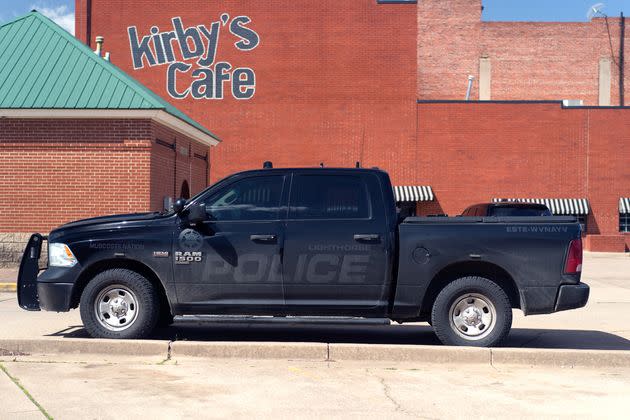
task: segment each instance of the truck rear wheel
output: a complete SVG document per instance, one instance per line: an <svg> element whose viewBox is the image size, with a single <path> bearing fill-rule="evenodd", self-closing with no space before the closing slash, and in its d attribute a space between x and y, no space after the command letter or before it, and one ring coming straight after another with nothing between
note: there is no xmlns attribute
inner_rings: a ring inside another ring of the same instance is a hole
<svg viewBox="0 0 630 420"><path fill-rule="evenodd" d="M127 269L111 269L98 274L88 283L81 296L80 303L80 312L84 326L90 335L95 338L112 338L117 339L140 338L146 337L156 326L159 316L159 299L154 287L147 279L138 273Z"/></svg>
<svg viewBox="0 0 630 420"><path fill-rule="evenodd" d="M488 347L495 346L505 339L510 331L512 320L512 310L509 299L504 290L497 284L485 278L472 276L460 278L447 285L438 295L433 306L431 316L431 322L435 332L442 343L448 345Z"/></svg>

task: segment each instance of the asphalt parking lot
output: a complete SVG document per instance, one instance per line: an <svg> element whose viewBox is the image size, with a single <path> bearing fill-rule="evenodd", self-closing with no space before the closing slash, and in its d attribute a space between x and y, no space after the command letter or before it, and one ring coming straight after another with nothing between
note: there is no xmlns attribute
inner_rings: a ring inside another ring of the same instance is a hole
<svg viewBox="0 0 630 420"><path fill-rule="evenodd" d="M476 415L503 417L508 414L517 417L623 417L630 389L630 366L609 366L602 360L601 367L542 366L518 364L482 365L462 362L437 364L414 360L308 360L290 357L268 360L247 357L217 358L177 356L170 358L151 356L134 356L132 350L122 355L61 354L29 355L0 354L3 371L0 375L0 418L42 418L44 412L55 418L113 418L121 415L163 418L201 417L404 417L449 418ZM543 316L524 317L516 310L513 330L504 346L511 348L524 348L533 353L547 349L578 350L585 353L606 350L625 354L630 351L630 331L625 314L630 313L630 258L626 255L590 255L586 256L583 280L592 287L589 304L582 309ZM301 325L281 323L209 322L187 321L157 331L151 339L195 342L268 343L323 343L378 344L380 353L409 344L430 347L439 343L427 325ZM17 306L14 294L2 293L0 297L0 339L88 340L76 310L65 314L21 311Z"/></svg>

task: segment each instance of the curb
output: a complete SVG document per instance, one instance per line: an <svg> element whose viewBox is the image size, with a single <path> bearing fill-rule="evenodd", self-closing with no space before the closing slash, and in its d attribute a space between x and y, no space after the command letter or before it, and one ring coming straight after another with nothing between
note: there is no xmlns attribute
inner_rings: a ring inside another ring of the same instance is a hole
<svg viewBox="0 0 630 420"><path fill-rule="evenodd" d="M0 339L0 356L28 356L32 355L45 356L74 354L78 355L85 354L117 356L159 356L164 357L168 354L169 342L164 340L132 340L124 341L103 339L57 338L49 339Z"/></svg>
<svg viewBox="0 0 630 420"><path fill-rule="evenodd" d="M16 283L12 282L0 282L0 292L16 292L17 288L17 287Z"/></svg>
<svg viewBox="0 0 630 420"><path fill-rule="evenodd" d="M491 348L397 345L329 343L249 342L205 342L153 340L122 340L63 338L51 338L49 339L0 339L0 356L23 356L88 355L158 357L165 360L180 357L220 358L309 360L318 361L364 361L397 362L473 364L495 366L512 365L557 367L610 368L630 368L630 350L588 350Z"/></svg>
<svg viewBox="0 0 630 420"><path fill-rule="evenodd" d="M414 345L360 344L333 343L329 345L329 359L335 361L394 361L436 363L491 364L491 356L490 349L486 348Z"/></svg>
<svg viewBox="0 0 630 420"><path fill-rule="evenodd" d="M220 358L265 359L303 359L323 361L328 359L328 344L324 343L278 342L202 342L176 341L171 343L171 357L178 357L182 356L193 357Z"/></svg>
<svg viewBox="0 0 630 420"><path fill-rule="evenodd" d="M605 368L625 368L630 367L630 351L626 350L617 351L613 350L538 349L509 348L497 348L491 349L492 363L493 366L504 365L518 365L539 366L562 367Z"/></svg>

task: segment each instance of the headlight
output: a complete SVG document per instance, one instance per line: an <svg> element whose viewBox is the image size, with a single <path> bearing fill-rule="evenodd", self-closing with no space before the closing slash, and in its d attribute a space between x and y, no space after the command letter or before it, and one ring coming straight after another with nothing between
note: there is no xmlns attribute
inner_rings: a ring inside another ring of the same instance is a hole
<svg viewBox="0 0 630 420"><path fill-rule="evenodd" d="M70 249L66 244L58 243L50 243L48 251L49 266L66 267L72 267L78 263L76 258Z"/></svg>

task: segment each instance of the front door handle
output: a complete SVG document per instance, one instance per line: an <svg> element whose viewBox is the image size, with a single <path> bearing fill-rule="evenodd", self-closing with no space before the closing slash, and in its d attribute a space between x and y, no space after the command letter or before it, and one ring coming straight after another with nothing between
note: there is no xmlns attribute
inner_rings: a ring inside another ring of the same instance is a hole
<svg viewBox="0 0 630 420"><path fill-rule="evenodd" d="M376 234L356 234L354 235L354 239L355 241L364 242L374 242L380 240L380 235Z"/></svg>
<svg viewBox="0 0 630 420"><path fill-rule="evenodd" d="M249 239L255 242L275 242L277 238L277 236L273 234L252 234Z"/></svg>

